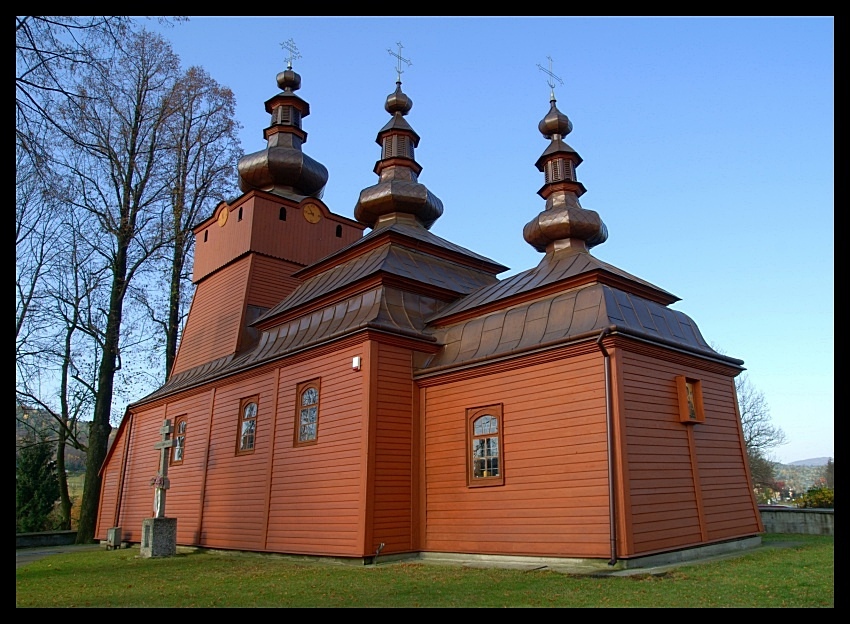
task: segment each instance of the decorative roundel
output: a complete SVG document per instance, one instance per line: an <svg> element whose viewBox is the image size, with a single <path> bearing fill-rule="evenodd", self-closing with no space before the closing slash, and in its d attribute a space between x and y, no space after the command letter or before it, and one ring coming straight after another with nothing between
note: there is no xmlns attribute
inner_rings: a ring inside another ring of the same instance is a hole
<svg viewBox="0 0 850 624"><path fill-rule="evenodd" d="M303 206L303 214L305 219L310 223L314 224L320 221L322 217L321 211L317 204L309 203Z"/></svg>

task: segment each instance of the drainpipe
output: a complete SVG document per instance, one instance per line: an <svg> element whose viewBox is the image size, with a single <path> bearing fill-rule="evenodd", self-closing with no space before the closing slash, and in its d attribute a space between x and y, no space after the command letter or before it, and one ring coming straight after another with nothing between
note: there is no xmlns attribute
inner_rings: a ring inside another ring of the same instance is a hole
<svg viewBox="0 0 850 624"><path fill-rule="evenodd" d="M609 502L609 518L610 546L611 558L608 563L611 567L617 563L616 543L615 504L615 494L613 480L613 423L611 391L610 357L608 352L602 343L603 338L611 332L612 327L606 327L601 332L596 342L604 357L605 388L607 451Z"/></svg>

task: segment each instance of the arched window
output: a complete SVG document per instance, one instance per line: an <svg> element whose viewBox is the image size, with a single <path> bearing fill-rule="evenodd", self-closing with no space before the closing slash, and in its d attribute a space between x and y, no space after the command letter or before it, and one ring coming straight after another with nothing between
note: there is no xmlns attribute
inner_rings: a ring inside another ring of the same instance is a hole
<svg viewBox="0 0 850 624"><path fill-rule="evenodd" d="M500 485L504 483L504 464L502 438L502 407L500 404L478 408L467 409L468 464L468 482L469 486Z"/></svg>
<svg viewBox="0 0 850 624"><path fill-rule="evenodd" d="M237 453L242 453L253 452L255 445L257 416L258 410L258 397L254 397L243 399L240 403L239 435L237 449Z"/></svg>
<svg viewBox="0 0 850 624"><path fill-rule="evenodd" d="M176 418L176 423L174 437L174 445L172 446L171 465L183 463L185 448L185 441L187 425L186 416L181 416Z"/></svg>
<svg viewBox="0 0 850 624"><path fill-rule="evenodd" d="M237 220L240 221L242 220L243 216L243 208L241 207L239 207L238 212L238 216Z"/></svg>
<svg viewBox="0 0 850 624"><path fill-rule="evenodd" d="M319 407L320 388L319 379L309 381L298 384L296 396L296 409L295 422L296 426L295 437L295 445L313 444L317 442Z"/></svg>
<svg viewBox="0 0 850 624"><path fill-rule="evenodd" d="M286 207L282 206L279 211L279 220L284 221L286 221L287 215Z"/></svg>
<svg viewBox="0 0 850 624"><path fill-rule="evenodd" d="M341 225L337 225L336 228L336 236L337 238L341 238L342 236L342 227Z"/></svg>

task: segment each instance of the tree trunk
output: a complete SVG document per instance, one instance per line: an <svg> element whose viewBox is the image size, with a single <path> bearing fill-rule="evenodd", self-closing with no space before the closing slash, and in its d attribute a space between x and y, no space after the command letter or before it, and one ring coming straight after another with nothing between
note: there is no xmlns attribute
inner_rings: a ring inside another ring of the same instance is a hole
<svg viewBox="0 0 850 624"><path fill-rule="evenodd" d="M60 428L56 452L56 462L59 485L60 511L60 520L57 529L62 530L71 530L71 511L72 505L69 493L65 462L65 453L67 432L64 428Z"/></svg>
<svg viewBox="0 0 850 624"><path fill-rule="evenodd" d="M123 308L124 295L126 291L127 249L130 240L124 238L119 240L114 269L114 274L110 297L110 306L106 328L104 346L100 364L94 414L89 435L86 471L76 543L85 544L94 541L97 524L102 480L100 470L106 457L111 429L110 419L115 375L118 368L119 339Z"/></svg>

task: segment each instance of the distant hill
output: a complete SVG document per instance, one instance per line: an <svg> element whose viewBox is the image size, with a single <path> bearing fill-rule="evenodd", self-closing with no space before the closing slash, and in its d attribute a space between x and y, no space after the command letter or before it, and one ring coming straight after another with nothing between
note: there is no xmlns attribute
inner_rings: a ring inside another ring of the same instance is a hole
<svg viewBox="0 0 850 624"><path fill-rule="evenodd" d="M826 466L830 457L819 457L807 459L794 461L786 464L792 466Z"/></svg>

